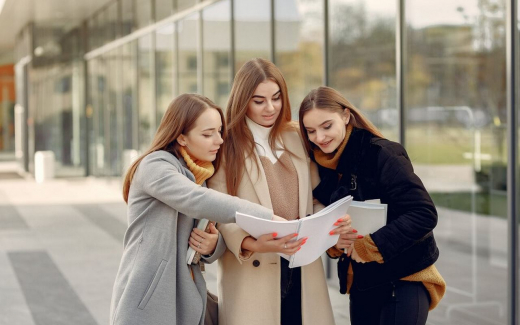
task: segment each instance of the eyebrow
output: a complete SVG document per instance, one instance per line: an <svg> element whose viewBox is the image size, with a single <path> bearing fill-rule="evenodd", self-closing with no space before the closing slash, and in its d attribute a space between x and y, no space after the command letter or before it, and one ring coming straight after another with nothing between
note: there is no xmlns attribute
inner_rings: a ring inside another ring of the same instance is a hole
<svg viewBox="0 0 520 325"><path fill-rule="evenodd" d="M217 129L215 128L208 128L203 130L201 131L203 132L208 131L212 131Z"/></svg>
<svg viewBox="0 0 520 325"><path fill-rule="evenodd" d="M321 126L329 122L332 122L332 120L327 120L323 122L318 126ZM311 128L305 127L307 128L305 129L313 129Z"/></svg>
<svg viewBox="0 0 520 325"><path fill-rule="evenodd" d="M265 97L263 96L257 95L253 95L252 98L261 98L265 99ZM275 96L281 92L281 90L279 90L274 94L271 96L273 97Z"/></svg>

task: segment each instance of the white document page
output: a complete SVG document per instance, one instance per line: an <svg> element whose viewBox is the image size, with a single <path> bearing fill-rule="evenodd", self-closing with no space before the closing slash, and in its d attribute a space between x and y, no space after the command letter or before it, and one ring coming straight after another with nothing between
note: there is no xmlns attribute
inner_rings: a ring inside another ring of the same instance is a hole
<svg viewBox="0 0 520 325"><path fill-rule="evenodd" d="M348 209L347 213L351 216L352 224L352 228L358 230L358 234L365 235L373 233L381 228L386 225L387 217L387 204L373 203L366 202L352 201Z"/></svg>
<svg viewBox="0 0 520 325"><path fill-rule="evenodd" d="M301 219L301 224L298 239L308 237L306 244L301 247L300 251L293 255L291 260L290 267L297 267L309 264L313 262L318 258L328 249L336 244L340 235L330 235L330 231L338 227L333 225L337 220L345 215L352 201L352 197L349 196L337 201L315 214L311 216Z"/></svg>
<svg viewBox="0 0 520 325"><path fill-rule="evenodd" d="M274 221L262 219L237 212L236 215L236 224L252 236L256 238L264 234L276 232L278 238L294 233L298 233L296 240L306 237L308 238L306 244L302 245L300 251L291 256L278 254L290 261L290 268L306 265L313 262L318 258L329 248L337 242L339 235L329 235L330 231L335 228L334 223L340 218L345 215L353 197L348 196L332 204L315 214L298 220L288 221Z"/></svg>

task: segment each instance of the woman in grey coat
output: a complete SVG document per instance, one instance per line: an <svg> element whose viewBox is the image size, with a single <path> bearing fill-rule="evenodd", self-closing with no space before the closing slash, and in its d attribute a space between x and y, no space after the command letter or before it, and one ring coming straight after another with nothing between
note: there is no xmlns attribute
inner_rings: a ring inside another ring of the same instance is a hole
<svg viewBox="0 0 520 325"><path fill-rule="evenodd" d="M111 308L111 324L124 325L136 324L159 325L200 325L204 324L207 294L205 282L198 265L186 265L186 258L189 240L192 248L204 253L200 246L205 242L204 237L190 236L196 219L207 218L224 223L235 223L235 212L239 211L266 219L273 219L272 211L261 206L205 188L205 180L218 168L219 158L218 152L224 133L224 119L221 109L205 97L193 94L185 94L176 98L170 105L162 120L151 146L130 168L125 178L123 189L124 198L128 205L128 227L124 240L124 251L114 287ZM203 262L212 263L225 249L225 244L220 234L211 255L203 256Z"/></svg>

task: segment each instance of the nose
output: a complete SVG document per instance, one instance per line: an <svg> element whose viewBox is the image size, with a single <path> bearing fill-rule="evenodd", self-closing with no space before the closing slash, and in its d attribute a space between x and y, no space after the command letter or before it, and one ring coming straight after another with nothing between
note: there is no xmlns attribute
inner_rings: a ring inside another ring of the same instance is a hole
<svg viewBox="0 0 520 325"><path fill-rule="evenodd" d="M220 132L217 132L217 136L216 143L219 145L223 143L224 142L222 138L222 136Z"/></svg>
<svg viewBox="0 0 520 325"><path fill-rule="evenodd" d="M274 106L271 100L268 100L267 102L266 111L269 113L274 112L275 108L274 110Z"/></svg>
<svg viewBox="0 0 520 325"><path fill-rule="evenodd" d="M325 134L319 131L316 131L316 138L317 142L322 143L325 138Z"/></svg>

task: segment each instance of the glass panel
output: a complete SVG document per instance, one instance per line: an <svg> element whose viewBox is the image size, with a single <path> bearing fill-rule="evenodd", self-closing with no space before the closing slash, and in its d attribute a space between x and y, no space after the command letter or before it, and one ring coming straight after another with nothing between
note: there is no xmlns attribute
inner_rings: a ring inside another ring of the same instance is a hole
<svg viewBox="0 0 520 325"><path fill-rule="evenodd" d="M128 35L133 32L136 28L136 22L135 13L134 0L121 0L121 24L122 36Z"/></svg>
<svg viewBox="0 0 520 325"><path fill-rule="evenodd" d="M207 8L203 11L203 23L204 77L204 94L218 105L224 108L230 92L231 82L231 70L230 59L231 43L230 38L231 34L230 25L230 16L231 12L230 1L226 0L218 3Z"/></svg>
<svg viewBox="0 0 520 325"><path fill-rule="evenodd" d="M108 90L108 63L105 56L101 56L97 59L97 103L94 109L94 119L93 123L96 141L95 146L95 157L96 155L95 169L97 172L97 176L105 176L106 162L105 154L107 150L106 147L107 140L106 133L105 118L108 102L107 104Z"/></svg>
<svg viewBox="0 0 520 325"><path fill-rule="evenodd" d="M121 117L121 105L121 82L119 66L119 48L111 51L107 54L108 68L108 104L105 113L105 126L107 138L105 155L106 153L107 163L106 175L113 176L121 175L122 134L121 129L121 124L119 120Z"/></svg>
<svg viewBox="0 0 520 325"><path fill-rule="evenodd" d="M406 1L407 29L406 70L406 145L416 172L421 178L437 206L439 219L435 234L441 254L436 266L447 282L447 292L439 307L430 313L428 321L437 324L507 324L507 318L507 226L507 171L505 68L506 51L505 1L487 1L469 0L463 1L440 0L433 2Z"/></svg>
<svg viewBox="0 0 520 325"><path fill-rule="evenodd" d="M151 0L135 0L136 10L135 12L136 16L136 24L137 29L144 27L152 23L153 22L152 11L152 5Z"/></svg>
<svg viewBox="0 0 520 325"><path fill-rule="evenodd" d="M305 0L295 0L291 1L281 0L276 0L275 5L276 63L283 73L287 83L291 105L293 119L298 119L298 112L301 101L310 90L323 84L323 36L324 30L323 1L310 2Z"/></svg>
<svg viewBox="0 0 520 325"><path fill-rule="evenodd" d="M139 100L139 150L142 152L148 148L155 132L155 111L153 103L153 99L154 93L152 80L153 74L153 60L152 37L150 33L149 35L143 37L138 40L138 64Z"/></svg>
<svg viewBox="0 0 520 325"><path fill-rule="evenodd" d="M109 28L108 17L108 13L106 9L106 8L100 12L97 16L98 30L99 31L97 37L98 35L99 46L101 46L109 42L110 41L108 33Z"/></svg>
<svg viewBox="0 0 520 325"><path fill-rule="evenodd" d="M235 1L234 5L235 27L234 25L235 41L235 71L237 71L244 63L253 58L262 58L272 60L271 55L271 6L269 0L250 0L248 1Z"/></svg>
<svg viewBox="0 0 520 325"><path fill-rule="evenodd" d="M198 14L193 14L178 22L178 43L179 89L179 94L188 93L198 93L197 78L198 60L197 56L198 44L198 33L199 29L198 24Z"/></svg>
<svg viewBox="0 0 520 325"><path fill-rule="evenodd" d="M395 27L397 1L391 0L331 0L329 9L330 15L329 81L331 86L341 92L351 103L362 111L382 132L388 139L398 140L398 111L396 107Z"/></svg>
<svg viewBox="0 0 520 325"><path fill-rule="evenodd" d="M115 40L119 33L119 25L118 4L117 2L113 2L112 4L107 7L107 42L109 42Z"/></svg>
<svg viewBox="0 0 520 325"><path fill-rule="evenodd" d="M158 21L168 17L173 14L173 1L175 0L155 0L155 20Z"/></svg>
<svg viewBox="0 0 520 325"><path fill-rule="evenodd" d="M175 31L175 25L171 24L158 30L156 33L156 84L157 96L156 94L157 108L157 121L161 120L164 113L175 96L174 87L174 82L176 73L175 64L174 39Z"/></svg>
<svg viewBox="0 0 520 325"><path fill-rule="evenodd" d="M14 121L15 93L14 70L14 66L12 64L0 66L0 155L1 153L0 159L9 153L10 159L14 159Z"/></svg>
<svg viewBox="0 0 520 325"><path fill-rule="evenodd" d="M138 143L137 138L138 130L137 107L137 42L133 41L122 46L122 85L123 89L122 93L123 129L123 149L138 149Z"/></svg>
<svg viewBox="0 0 520 325"><path fill-rule="evenodd" d="M197 3L197 0L174 0L177 4L177 11L180 11L191 8L192 7Z"/></svg>

